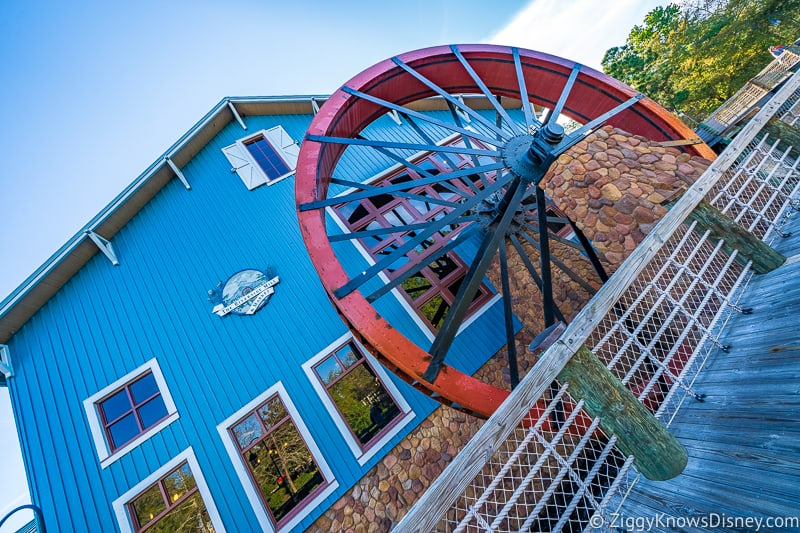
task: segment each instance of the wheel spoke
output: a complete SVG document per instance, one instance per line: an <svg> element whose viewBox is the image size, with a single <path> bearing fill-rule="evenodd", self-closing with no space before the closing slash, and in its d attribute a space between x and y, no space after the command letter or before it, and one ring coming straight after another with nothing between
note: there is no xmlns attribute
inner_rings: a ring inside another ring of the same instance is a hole
<svg viewBox="0 0 800 533"><path fill-rule="evenodd" d="M405 281L410 277L417 273L428 264L443 256L447 253L451 251L474 235L477 231L478 225L473 225L465 229L443 246L439 248L434 252L424 257L424 260L420 259L416 264L412 264L408 269L403 271L380 288L367 296L367 301L372 303Z"/></svg>
<svg viewBox="0 0 800 533"><path fill-rule="evenodd" d="M550 260L553 264L568 275L572 279L580 285L592 295L596 293L596 289L583 279L569 267L557 258L551 255ZM524 232L520 232L523 238L533 247L539 251L541 256L541 246L531 236ZM537 233L541 236L541 230Z"/></svg>
<svg viewBox="0 0 800 533"><path fill-rule="evenodd" d="M429 382L433 382L437 377L447 353L455 337L459 327L463 321L486 272L492 261L495 253L504 238L525 191L525 187L519 178L515 178L505 194L500 211L492 221L471 265L445 318L429 351L431 360L423 378Z"/></svg>
<svg viewBox="0 0 800 533"><path fill-rule="evenodd" d="M461 119L457 113L456 109L453 105L448 103L449 109L454 120L460 127L462 126ZM462 139L466 148L472 149L472 144L468 137L462 135ZM476 156L474 155L470 155L474 167L475 166L479 166L480 164ZM484 187L487 182L485 174L481 174L481 180ZM477 187L472 183L470 182L471 187L477 191Z"/></svg>
<svg viewBox="0 0 800 533"><path fill-rule="evenodd" d="M547 232L546 219L546 203L543 190L536 185L536 196L537 210L539 225L539 238L540 266L542 274L542 285L543 307L545 323L545 328L555 323L555 319L553 310L555 306L552 290L552 281L550 261L551 261Z"/></svg>
<svg viewBox="0 0 800 533"><path fill-rule="evenodd" d="M429 175L428 177L380 187L336 178L331 179L331 183L360 189L356 192L348 193L299 205L301 211L305 211L347 203L383 194L401 194L405 190L431 184L445 184L451 180L474 174L480 171L501 170L505 166L499 162L479 167L467 167L454 172L432 175L415 166L408 167ZM427 201L444 205L455 206L460 204L437 199L429 196L412 195L417 198L423 198ZM467 198L472 198L462 190L452 186L453 191Z"/></svg>
<svg viewBox="0 0 800 533"><path fill-rule="evenodd" d="M499 247L499 254L500 272L503 298L507 351L507 357L509 365L509 369L510 385L512 390L519 384L519 378L514 327L514 318L513 314L507 258L506 245L504 241Z"/></svg>
<svg viewBox="0 0 800 533"><path fill-rule="evenodd" d="M411 162L407 159L385 148L375 148L378 152L427 178L435 176L422 167ZM463 191L459 189L448 180L443 180L438 182L444 187L453 192L462 196L466 196ZM447 153L442 153L441 156L445 157ZM435 144L432 140L430 144ZM410 117L406 117L407 120ZM464 181L460 179L459 181Z"/></svg>
<svg viewBox="0 0 800 533"><path fill-rule="evenodd" d="M430 222L423 222L414 224L396 226L382 227L370 230L365 230L336 234L330 234L328 239L332 242L336 242L373 237L398 233L403 233L413 231L423 230L429 227ZM468 222L478 221L480 217L476 215L470 215L459 218L455 223L459 225Z"/></svg>
<svg viewBox="0 0 800 533"><path fill-rule="evenodd" d="M411 116L405 116L405 117L409 124L423 139L426 143L434 143L433 139L418 126ZM448 153L442 153L441 156L451 168L455 169L459 166ZM460 181L477 193L477 189L475 186L470 180L462 178ZM473 167L481 166L475 155L471 156L473 163ZM462 135L462 139L463 139L467 148L472 148L471 144L466 136ZM462 126L459 122L458 127ZM482 179L483 181L483 175L481 172Z"/></svg>
<svg viewBox="0 0 800 533"><path fill-rule="evenodd" d="M528 256L519 240L513 234L508 236L527 269L529 274L541 292L543 289L543 283L541 278L538 274L531 260ZM555 305L555 313L558 319L563 322L566 322L559 308Z"/></svg>
<svg viewBox="0 0 800 533"><path fill-rule="evenodd" d="M390 193L396 196L403 197L453 208L458 206L460 203L433 197L407 192L401 189L397 189L392 191L385 190L396 186L379 187L371 186L366 187L361 184L362 190L348 194L344 194L321 200L304 204L300 206L303 211L316 209L343 204L364 199L385 195ZM411 187L405 187L406 190Z"/></svg>
<svg viewBox="0 0 800 533"><path fill-rule="evenodd" d="M429 123L457 133L464 134L492 145L495 141L490 138L474 130L467 130L456 126L451 123L446 122L413 110L408 108L368 94L345 86L342 91L368 101L416 118Z"/></svg>
<svg viewBox="0 0 800 533"><path fill-rule="evenodd" d="M408 240L387 256L357 275L342 286L332 291L337 298L342 298L382 271L390 266L445 225L455 222L459 217L483 200L504 186L513 178L509 173L500 177L491 185L467 201L460 204L446 215L437 221L436 225L427 229Z"/></svg>
<svg viewBox="0 0 800 533"><path fill-rule="evenodd" d="M421 74L416 70L395 56L392 61L415 78L438 94L449 103L455 106L471 117L473 118L495 133L501 135L505 138L509 138L507 134L501 129L497 129L494 124L465 104L457 99L426 77Z"/></svg>
<svg viewBox="0 0 800 533"><path fill-rule="evenodd" d="M462 54L456 45L451 45L451 50L489 102L495 109L498 115L505 119L512 133L516 134L521 132L519 127L502 106L500 102L491 92ZM495 124L500 128L502 124Z"/></svg>
<svg viewBox="0 0 800 533"><path fill-rule="evenodd" d="M601 126L608 120L634 104L644 97L641 93L639 93L607 112L584 125L568 135L556 146L551 150L550 154L556 157L581 140L595 129Z"/></svg>
<svg viewBox="0 0 800 533"><path fill-rule="evenodd" d="M518 48L514 47L512 50L518 84L520 92L520 98L522 102L522 106L528 131L535 127L537 128L542 125L536 119L533 114L522 69L521 61Z"/></svg>
<svg viewBox="0 0 800 533"><path fill-rule="evenodd" d="M434 175L427 172L415 165L409 164L408 167L427 177L396 184L382 186L374 186L359 182L355 182L338 178L331 178L330 183L349 187L357 190L372 191L376 194L386 193L386 190L390 187L400 186L400 190L405 190L427 185L428 180L435 180L439 175ZM439 184L451 191L465 198L464 191L452 185L449 181L450 177L448 175L447 179L440 179L437 181L433 181L433 183ZM330 198L332 200L342 197L344 193ZM316 205L313 203L302 204L302 207ZM357 194L355 191L347 194Z"/></svg>
<svg viewBox="0 0 800 533"><path fill-rule="evenodd" d="M594 248L592 244L582 231L571 219L567 219L573 231L578 238L592 265L595 271L598 275L602 283L608 281L609 277L600 261L597 251Z"/></svg>
<svg viewBox="0 0 800 533"><path fill-rule="evenodd" d="M555 106L547 116L542 125L548 124L551 120L557 120L562 112L569 94L582 67L581 64L576 63L573 68L567 81Z"/></svg>
<svg viewBox="0 0 800 533"><path fill-rule="evenodd" d="M470 149L445 145L428 144L418 143L405 143L393 141L382 141L363 138L334 137L328 136L308 135L306 139L312 141L337 144L363 146L367 146L375 148L391 148L407 150L416 152L423 151L429 151L433 152L470 154L494 157L500 157L500 151L496 150Z"/></svg>
<svg viewBox="0 0 800 533"><path fill-rule="evenodd" d="M563 238L549 231L548 234L550 239L581 252L585 251L582 245L571 240ZM526 222L522 224L522 227L527 229L535 233L538 233L538 222Z"/></svg>

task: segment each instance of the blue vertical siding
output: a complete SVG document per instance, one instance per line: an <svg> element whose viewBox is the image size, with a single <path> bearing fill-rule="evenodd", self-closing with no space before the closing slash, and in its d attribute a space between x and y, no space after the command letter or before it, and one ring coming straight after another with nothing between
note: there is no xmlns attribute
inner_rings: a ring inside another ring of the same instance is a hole
<svg viewBox="0 0 800 533"><path fill-rule="evenodd" d="M280 124L296 139L301 140L312 117L303 115L245 117L247 132L233 121L182 169L193 189L187 191L177 179L169 183L112 239L121 266L114 267L102 254L95 255L9 342L16 375L9 383L34 502L43 509L48 527L56 531L110 531L118 528L110 503L191 445L228 531L259 530L259 525L215 427L279 380L283 383L338 481L339 489L297 526L302 531L382 458L381 452L360 467L300 366L347 331L331 305L308 258L296 221L293 178L248 192L220 150L250 132ZM157 359L178 410L179 418L109 466L101 469L82 401L152 358ZM281 279L268 305L253 316L214 316L206 292L241 269L274 267ZM497 303L456 340L454 347L460 358L452 364L471 373L503 344L502 308ZM393 296L380 300L378 310L423 347L429 341ZM384 448L391 449L438 405L393 377L417 417ZM347 162L350 172L371 176L387 163L374 156ZM374 127L374 134L402 139L402 130L388 119Z"/></svg>

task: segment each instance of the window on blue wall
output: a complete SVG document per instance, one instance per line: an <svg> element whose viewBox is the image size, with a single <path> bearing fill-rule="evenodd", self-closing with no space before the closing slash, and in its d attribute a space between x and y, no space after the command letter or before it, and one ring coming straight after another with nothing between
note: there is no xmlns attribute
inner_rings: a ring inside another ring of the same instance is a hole
<svg viewBox="0 0 800 533"><path fill-rule="evenodd" d="M173 470L143 491L131 501L127 505L136 533L145 532L184 532L211 533L215 531L188 462L184 462Z"/></svg>
<svg viewBox="0 0 800 533"><path fill-rule="evenodd" d="M166 418L169 414L165 403L152 372L148 372L97 403L102 420L105 433L112 451L117 450Z"/></svg>
<svg viewBox="0 0 800 533"><path fill-rule="evenodd" d="M128 373L85 400L84 406L101 465L105 467L152 436L178 418L177 410L167 387L164 377L156 360L152 359L140 367Z"/></svg>
<svg viewBox="0 0 800 533"><path fill-rule="evenodd" d="M221 150L231 165L231 172L237 173L249 191L264 184L271 185L293 174L296 167L299 150L298 144L286 131L282 126L276 126L271 128L259 131L237 140L234 144L225 147Z"/></svg>
<svg viewBox="0 0 800 533"><path fill-rule="evenodd" d="M415 414L387 372L350 333L345 333L301 365L319 398L359 464L364 465L397 436L414 418Z"/></svg>
<svg viewBox="0 0 800 533"><path fill-rule="evenodd" d="M354 342L348 342L333 351L314 367L314 371L362 450L366 448L397 421L403 413L379 377Z"/></svg>
<svg viewBox="0 0 800 533"><path fill-rule="evenodd" d="M290 168L276 150L262 134L244 143L248 151L260 168L266 174L268 181L276 180L290 172Z"/></svg>
<svg viewBox="0 0 800 533"><path fill-rule="evenodd" d="M174 457L123 493L111 503L118 522L118 530L122 533L172 533L177 532L210 533L225 531L219 513L191 446ZM123 477L138 479L143 462L131 474ZM109 524L103 524L102 531L115 529Z"/></svg>
<svg viewBox="0 0 800 533"><path fill-rule="evenodd" d="M481 176L473 174L462 180L455 180L446 187L440 183L426 184L408 187L404 190L419 197L413 198L383 194L333 207L348 230L353 232L428 223L444 218L454 207L441 204L442 200L456 203L472 193L467 180L476 188L484 187ZM452 223L430 236L407 255L424 266L404 281L398 288L409 304L418 314L427 327L435 332L440 328L468 271L468 266L454 250L440 255L439 250L449 243L460 228ZM372 259L378 262L418 234L413 230L404 230L363 238L358 240ZM373 181L371 185L386 186L410 184L417 180L422 180L425 176L413 168L405 168L389 176ZM450 163L433 154L415 162L415 166L431 176L450 170ZM494 296L488 286L481 283L468 310L468 317L474 314ZM411 265L398 261L383 272L390 279L402 276ZM470 159L458 159L453 165L463 168L474 164Z"/></svg>
<svg viewBox="0 0 800 533"><path fill-rule="evenodd" d="M276 393L233 425L229 431L252 480L274 523L280 527L328 485L325 478L311 451L280 398Z"/></svg>

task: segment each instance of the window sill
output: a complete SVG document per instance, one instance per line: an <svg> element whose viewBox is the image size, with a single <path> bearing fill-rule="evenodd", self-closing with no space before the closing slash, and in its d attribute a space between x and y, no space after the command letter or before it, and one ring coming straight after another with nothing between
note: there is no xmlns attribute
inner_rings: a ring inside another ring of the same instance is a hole
<svg viewBox="0 0 800 533"><path fill-rule="evenodd" d="M286 179L295 175L295 171L291 172L278 178L272 180L268 180L266 183L267 186L271 186L276 184Z"/></svg>
<svg viewBox="0 0 800 533"><path fill-rule="evenodd" d="M368 462L375 455L393 438L407 425L414 419L415 415L414 411L409 411L405 413L394 422L389 431L384 434L380 439L371 444L361 455L356 457L358 463L361 467Z"/></svg>

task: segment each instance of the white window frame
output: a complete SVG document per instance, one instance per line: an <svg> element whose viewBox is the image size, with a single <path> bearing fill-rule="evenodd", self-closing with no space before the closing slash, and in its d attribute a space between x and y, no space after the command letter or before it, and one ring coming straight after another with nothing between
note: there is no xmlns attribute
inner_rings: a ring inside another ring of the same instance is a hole
<svg viewBox="0 0 800 533"><path fill-rule="evenodd" d="M222 148L223 153L231 165L231 172L235 172L242 180L248 190L252 190L262 185L272 185L290 176L295 173L299 151L298 143L290 136L282 126L278 125L268 129L259 130L239 139L233 144ZM283 175L273 179L269 178L248 150L246 144L257 137L263 137L272 147L288 166L290 171Z"/></svg>
<svg viewBox="0 0 800 533"><path fill-rule="evenodd" d="M167 385L157 360L153 358L134 370L125 375L83 401L84 407L92 436L102 468L107 467L179 418L176 406ZM166 418L154 426L146 430L133 440L112 453L111 448L106 437L101 418L98 403L128 383L133 382L138 377L148 372L152 372L168 413Z"/></svg>
<svg viewBox="0 0 800 533"><path fill-rule="evenodd" d="M302 365L304 371L348 446L361 467L376 454L406 426L414 419L416 415L381 364L377 361L351 333L346 333L333 342ZM353 435L352 431L333 401L313 367L339 347L351 341L355 343L385 387L387 391L400 409L401 413L391 430L364 450Z"/></svg>
<svg viewBox="0 0 800 533"><path fill-rule="evenodd" d="M339 487L331 469L304 422L302 417L291 400L282 382L278 382L242 407L217 426L218 432L260 525L264 532L273 533L288 531L294 528ZM328 484L329 485L312 499L304 503L303 508L286 523L276 528L248 471L247 467L230 431L230 428L268 399L277 394L289 414L291 419L304 441Z"/></svg>
<svg viewBox="0 0 800 533"><path fill-rule="evenodd" d="M134 533L134 524L127 505L145 490L157 482L184 461L188 463L205 506L216 533L225 533L225 529L218 511L214 502L209 488L200 468L192 447L189 447L112 502L112 506L122 533Z"/></svg>

